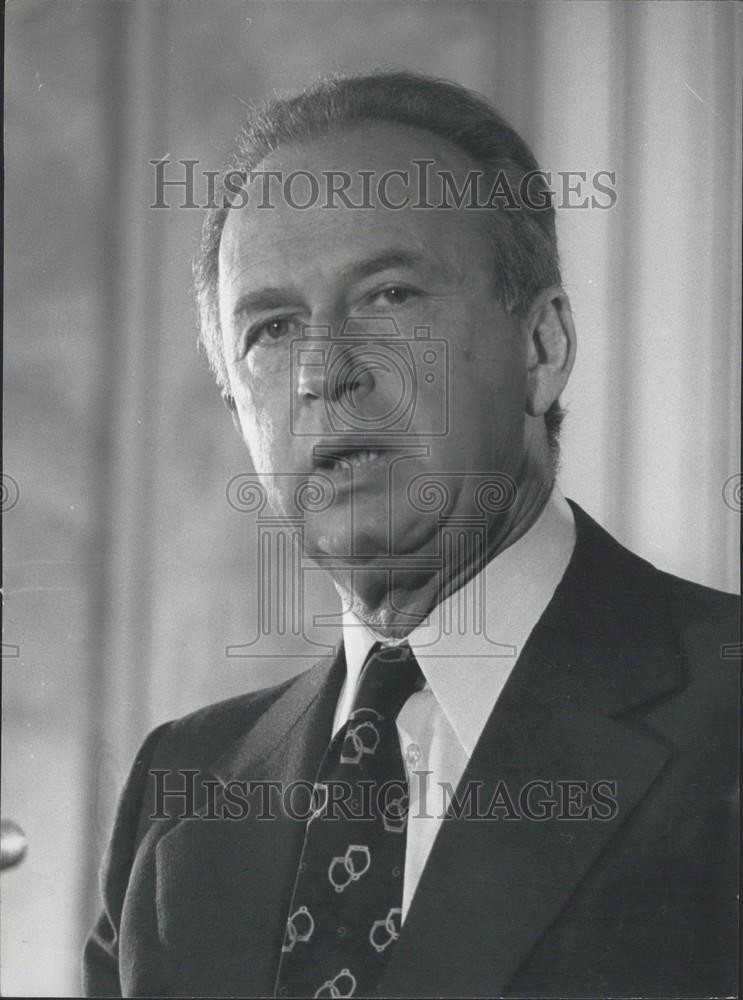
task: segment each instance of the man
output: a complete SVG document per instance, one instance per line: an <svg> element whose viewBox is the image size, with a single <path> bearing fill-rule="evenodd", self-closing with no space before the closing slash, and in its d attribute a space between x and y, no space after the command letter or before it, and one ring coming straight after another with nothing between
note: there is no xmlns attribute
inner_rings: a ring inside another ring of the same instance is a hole
<svg viewBox="0 0 743 1000"><path fill-rule="evenodd" d="M161 727L147 738L127 783L103 872L104 910L85 947L86 990L90 995L351 996L728 996L735 991L736 889L736 675L720 647L736 637L733 599L662 573L621 547L555 486L560 395L574 362L575 334L568 299L560 284L553 213L536 162L518 135L482 100L454 85L402 73L326 81L251 118L207 223L197 273L203 344L272 509L289 524L301 517L303 554L329 570L343 602L343 649L338 656L283 684L217 705ZM299 504L297 485L322 494L322 502ZM302 809L285 790L311 790Z"/></svg>

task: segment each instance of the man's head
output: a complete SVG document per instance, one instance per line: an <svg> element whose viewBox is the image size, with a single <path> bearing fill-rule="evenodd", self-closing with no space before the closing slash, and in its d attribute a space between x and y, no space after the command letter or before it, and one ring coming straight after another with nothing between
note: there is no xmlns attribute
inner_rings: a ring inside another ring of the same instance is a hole
<svg viewBox="0 0 743 1000"><path fill-rule="evenodd" d="M458 86L401 72L325 80L292 98L274 101L247 122L228 170L246 175L245 186L231 207L213 208L207 217L196 273L202 344L260 474L329 475L342 495L346 476L354 476L354 551L376 551L375 527L393 489L392 451L382 456L388 478L382 499L368 451L350 468L318 455L340 442L328 405L346 402L370 431L369 443L379 442L379 419L393 409L401 375L376 354L378 363L354 364L355 346L343 333L350 321L367 334L357 349L369 356L369 344L393 325L408 343L409 371L422 380L416 330L445 345L431 365L447 364L445 391L419 391L407 429L403 482L409 486L417 473L476 475L501 472L522 486L541 464L554 469L561 412L557 401L573 361L573 335L567 299L561 291L554 218L535 159L523 141L486 102ZM330 385L326 368L302 363L295 344L309 328L326 328L350 358L344 384ZM349 544L347 527L333 540L339 522L337 508L332 520L319 518L313 542L319 550L337 553ZM399 521L397 543L418 551L430 527L412 516ZM336 172L350 177L341 197L328 201L327 184L318 198L311 181ZM452 191L464 192L474 176L476 188L456 206L430 209L426 204L442 204L442 173L453 179ZM289 199L280 183L266 208L265 181L267 172L304 179ZM420 191L422 163L428 163L438 184L436 191ZM523 192L523 178L529 179L529 201L513 205L513 193ZM466 489L452 504L452 511L467 512ZM281 510L285 499L275 487L271 501ZM374 184L386 175L396 182L382 190ZM489 205L489 192L500 191Z"/></svg>

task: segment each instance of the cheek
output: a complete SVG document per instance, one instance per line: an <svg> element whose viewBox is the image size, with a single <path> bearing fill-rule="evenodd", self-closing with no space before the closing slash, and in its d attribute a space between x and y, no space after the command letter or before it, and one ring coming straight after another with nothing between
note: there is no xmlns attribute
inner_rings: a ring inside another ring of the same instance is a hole
<svg viewBox="0 0 743 1000"><path fill-rule="evenodd" d="M453 381L459 383L463 395L468 391L474 396L509 401L523 400L526 382L526 358L518 332L495 319L491 322L484 322L473 317L469 328L462 337L452 338L450 352Z"/></svg>
<svg viewBox="0 0 743 1000"><path fill-rule="evenodd" d="M257 470L270 470L279 465L290 450L291 440L289 421L289 401L285 391L267 380L252 380L242 377L234 383L235 398L237 403L243 438Z"/></svg>
<svg viewBox="0 0 743 1000"><path fill-rule="evenodd" d="M524 415L526 380L526 361L518 335L511 330L491 326L479 325L472 329L469 336L453 343L451 353L451 389L452 425L456 434L479 444L487 452L509 450L512 442L521 440Z"/></svg>

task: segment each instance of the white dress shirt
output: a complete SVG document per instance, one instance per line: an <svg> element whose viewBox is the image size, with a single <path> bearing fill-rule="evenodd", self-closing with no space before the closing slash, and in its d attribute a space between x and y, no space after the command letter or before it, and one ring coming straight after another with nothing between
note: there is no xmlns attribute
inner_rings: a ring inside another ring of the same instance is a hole
<svg viewBox="0 0 743 1000"><path fill-rule="evenodd" d="M491 713L527 639L549 603L568 565L576 541L573 512L556 485L537 520L523 536L496 556L474 578L438 605L423 623L402 640L409 643L424 676L426 685L407 700L397 717L397 726L410 789L402 910L404 920L450 799L442 787L456 788ZM347 722L362 668L372 645L383 640L349 611L342 618L347 673L335 713L333 734Z"/></svg>

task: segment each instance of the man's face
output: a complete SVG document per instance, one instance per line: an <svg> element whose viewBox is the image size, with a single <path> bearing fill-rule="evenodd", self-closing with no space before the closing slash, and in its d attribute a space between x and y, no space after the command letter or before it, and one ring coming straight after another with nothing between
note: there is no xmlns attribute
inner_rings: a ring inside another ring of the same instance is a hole
<svg viewBox="0 0 743 1000"><path fill-rule="evenodd" d="M474 493L486 473L505 473L518 480L525 456L526 344L520 324L495 301L492 221L481 212L464 209L390 209L378 204L372 183L372 208L325 207L325 193L308 209L293 207L283 199L280 182L270 189L273 207L260 209L261 191L254 181L247 207L229 212L220 246L220 317L231 388L241 432L276 512L289 516L296 513L295 492L301 484L319 485L334 498L327 508L303 515L306 552L363 559L434 551L441 508L426 514L421 475L442 482L448 494L444 516L478 514ZM434 159L434 170L451 169L460 182L473 165L464 154L425 131L381 124L281 148L261 164L260 170L307 171L321 180L324 171L345 170L353 179L346 193L353 204L364 204L363 171L409 170L412 187L391 183L387 193L393 201L416 200L414 159ZM295 204L307 201L309 188L298 183L292 194ZM419 335L427 329L430 346Z"/></svg>

